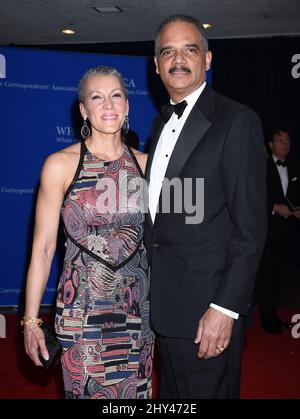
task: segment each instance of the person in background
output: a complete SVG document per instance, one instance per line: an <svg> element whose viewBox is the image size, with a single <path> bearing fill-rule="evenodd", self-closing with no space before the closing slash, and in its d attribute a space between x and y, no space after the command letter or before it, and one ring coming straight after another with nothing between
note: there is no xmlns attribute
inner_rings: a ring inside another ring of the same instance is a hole
<svg viewBox="0 0 300 419"><path fill-rule="evenodd" d="M281 283L284 277L284 272L289 263L296 263L290 260L292 255L297 259L297 239L293 234L299 228L300 210L300 184L299 169L288 159L291 148L291 136L289 131L285 128L278 128L273 131L269 144L271 154L267 161L267 196L268 230L267 238L260 270L258 288L258 300L260 311L261 325L266 332L276 334L281 332L283 328L292 327L291 323L282 321L279 317L277 311L279 303Z"/></svg>
<svg viewBox="0 0 300 419"><path fill-rule="evenodd" d="M42 365L38 355L39 348L44 358L48 358L43 332L40 328L39 308L46 285L55 249L60 215L62 220L66 237L66 250L63 269L58 287L55 326L58 339L64 348L61 360L66 398L93 398L108 399L151 398L152 384L152 367L154 336L149 326L149 273L147 256L143 242L145 212L141 200L135 200L136 190L125 186L130 183L134 185L141 183L146 162L146 155L125 145L121 138L121 131L127 132L129 107L127 91L121 74L113 68L101 66L87 71L81 80L78 89L81 114L83 118L82 135L86 141L75 144L49 156L42 170L37 205L32 255L27 278L25 314L23 320L26 352L37 366Z"/></svg>
<svg viewBox="0 0 300 419"><path fill-rule="evenodd" d="M157 334L162 367L160 397L169 399L220 398L238 398L240 389L240 362L246 318L252 295L254 283L264 244L266 228L265 154L260 119L251 109L215 93L206 83L206 72L210 67L212 55L210 51L200 23L195 17L184 15L175 15L166 18L160 25L155 42L155 59L156 69L172 100L163 109L163 113L154 122L146 173L146 177L149 181L149 212L145 226L145 242L151 256L151 317L152 325Z"/></svg>

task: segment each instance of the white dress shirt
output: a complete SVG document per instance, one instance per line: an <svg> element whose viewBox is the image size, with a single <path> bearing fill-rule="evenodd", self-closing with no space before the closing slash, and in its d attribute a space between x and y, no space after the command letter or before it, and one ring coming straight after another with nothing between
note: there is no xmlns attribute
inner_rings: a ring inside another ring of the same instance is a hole
<svg viewBox="0 0 300 419"><path fill-rule="evenodd" d="M273 155L272 156L278 171L280 178L283 191L285 196L286 196L287 191L289 182L288 177L288 171L287 167L280 166L276 164L276 162L281 159L279 159Z"/></svg>
<svg viewBox="0 0 300 419"><path fill-rule="evenodd" d="M207 82L204 82L198 89L185 98L187 105L180 119L175 112L173 114L165 125L162 131L156 148L151 167L149 187L149 209L152 220L154 222L157 210L162 185L170 158L182 129L191 111L203 90Z"/></svg>
<svg viewBox="0 0 300 419"><path fill-rule="evenodd" d="M184 125L193 107L205 88L206 82L204 82L199 88L183 99L187 101L187 105L181 117L179 119L176 113L173 113L171 117L165 125L162 131L154 154L150 172L149 193L149 211L154 224L155 219L160 195L163 181L165 176L168 164L174 148ZM212 303L210 306L215 309L227 315L236 319L239 317L239 314L219 306Z"/></svg>

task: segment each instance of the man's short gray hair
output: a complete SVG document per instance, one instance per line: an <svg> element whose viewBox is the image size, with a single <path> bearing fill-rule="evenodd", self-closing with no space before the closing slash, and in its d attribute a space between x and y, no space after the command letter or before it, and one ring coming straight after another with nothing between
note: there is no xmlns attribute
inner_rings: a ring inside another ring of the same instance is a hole
<svg viewBox="0 0 300 419"><path fill-rule="evenodd" d="M184 22L189 23L195 26L199 32L201 36L200 36L203 49L205 53L208 51L208 42L204 32L203 27L199 20L195 17L183 14L176 14L167 17L162 21L158 28L155 39L155 55L158 55L159 51L159 40L162 29L166 26L171 23L178 22Z"/></svg>

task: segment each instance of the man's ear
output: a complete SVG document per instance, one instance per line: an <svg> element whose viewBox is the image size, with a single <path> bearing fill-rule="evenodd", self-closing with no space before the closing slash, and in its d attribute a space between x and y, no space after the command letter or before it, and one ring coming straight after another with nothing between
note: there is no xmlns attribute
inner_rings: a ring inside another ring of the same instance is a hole
<svg viewBox="0 0 300 419"><path fill-rule="evenodd" d="M159 70L157 58L158 57L154 56L154 60L156 68L156 73L159 74Z"/></svg>
<svg viewBox="0 0 300 419"><path fill-rule="evenodd" d="M206 70L207 72L210 68L212 59L212 53L211 51L207 51L205 59L206 59Z"/></svg>

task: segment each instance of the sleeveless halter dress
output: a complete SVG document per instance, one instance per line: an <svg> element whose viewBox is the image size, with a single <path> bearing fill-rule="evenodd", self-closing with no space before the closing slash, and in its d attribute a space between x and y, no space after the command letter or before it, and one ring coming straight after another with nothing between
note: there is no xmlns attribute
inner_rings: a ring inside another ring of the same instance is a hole
<svg viewBox="0 0 300 419"><path fill-rule="evenodd" d="M66 251L63 270L58 287L55 327L58 338L64 349L61 360L66 398L134 399L139 398L151 398L152 390L152 369L154 345L154 335L149 326L149 269L147 256L142 240L144 228L144 211L140 200L136 198L138 187L143 177L135 157L129 147L125 147L123 155L119 159L108 162L99 159L89 151L82 142L79 165L73 180L65 195L61 211L66 238Z"/></svg>

